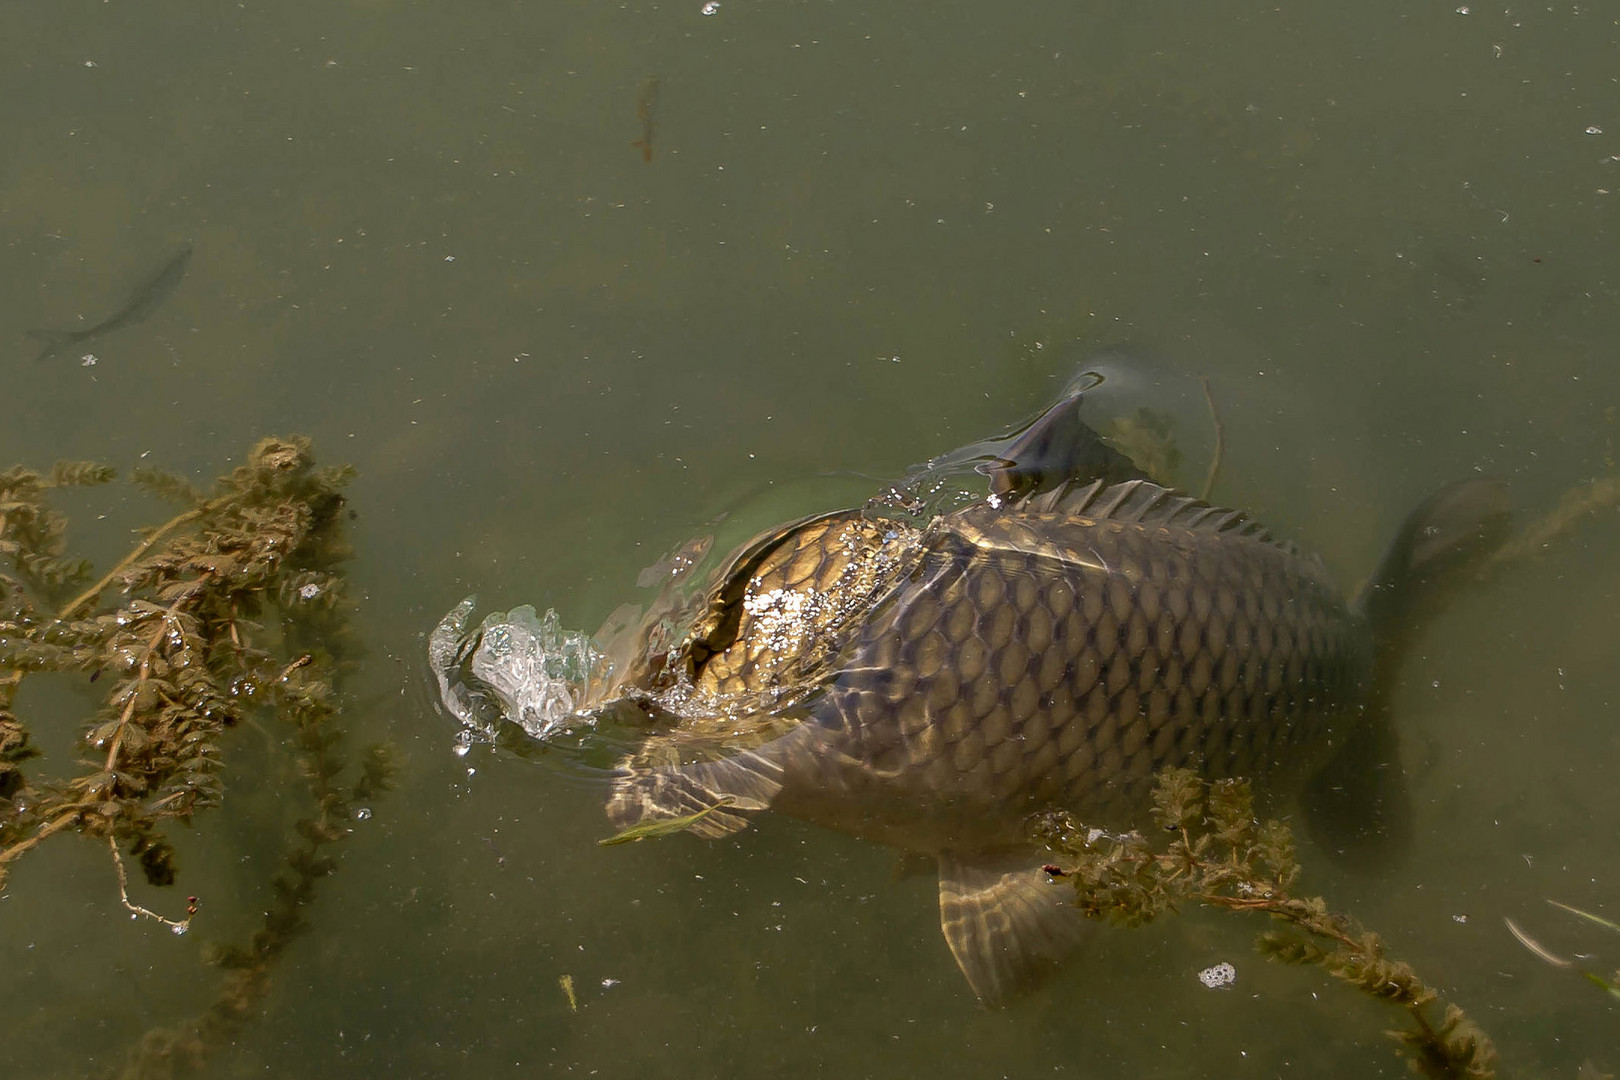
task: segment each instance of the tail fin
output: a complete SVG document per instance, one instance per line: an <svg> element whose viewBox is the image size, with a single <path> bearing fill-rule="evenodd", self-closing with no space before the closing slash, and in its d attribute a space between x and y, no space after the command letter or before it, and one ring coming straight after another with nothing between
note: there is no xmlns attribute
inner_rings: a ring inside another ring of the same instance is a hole
<svg viewBox="0 0 1620 1080"><path fill-rule="evenodd" d="M42 350L36 358L36 363L48 360L78 339L73 332L47 329L34 329L26 332L26 336L45 343Z"/></svg>
<svg viewBox="0 0 1620 1080"><path fill-rule="evenodd" d="M1385 689L1393 684L1405 648L1442 609L1457 586L1483 567L1485 560L1503 544L1509 528L1510 508L1504 484L1494 480L1470 479L1448 485L1426 499L1404 520L1376 573L1355 601L1371 626L1378 653L1375 680Z"/></svg>
<svg viewBox="0 0 1620 1080"><path fill-rule="evenodd" d="M1355 600L1368 621L1374 638L1375 660L1366 716L1304 792L1303 808L1312 836L1347 864L1368 868L1407 845L1410 833L1410 800L1399 760L1397 738L1391 723L1389 703L1408 646L1443 608L1452 593L1500 547L1508 531L1509 507L1504 486L1496 481L1473 479L1453 483L1427 498L1403 522L1373 578Z"/></svg>

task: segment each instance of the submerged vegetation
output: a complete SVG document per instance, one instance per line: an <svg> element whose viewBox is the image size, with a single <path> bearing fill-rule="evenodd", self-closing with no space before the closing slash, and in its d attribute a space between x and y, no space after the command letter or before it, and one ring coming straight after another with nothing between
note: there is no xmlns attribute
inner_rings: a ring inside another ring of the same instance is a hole
<svg viewBox="0 0 1620 1080"><path fill-rule="evenodd" d="M1406 963L1387 957L1380 937L1332 910L1326 900L1293 892L1299 873L1290 831L1278 821L1256 822L1248 784L1240 781L1205 782L1189 769L1170 769L1161 774L1155 791L1153 817L1167 838L1162 846L1152 846L1140 835L1086 831L1062 813L1041 820L1042 838L1064 853L1065 863L1047 865L1047 874L1072 880L1078 905L1087 916L1126 926L1141 925L1190 901L1229 911L1265 914L1283 926L1261 934L1257 943L1263 954L1278 961L1316 965L1332 976L1403 1011L1407 1026L1389 1032L1416 1073L1431 1080L1482 1080L1496 1076L1496 1051L1489 1038L1454 1004L1447 1002Z"/></svg>
<svg viewBox="0 0 1620 1080"><path fill-rule="evenodd" d="M223 801L222 759L232 731L252 718L279 721L312 803L287 845L261 927L243 944L212 947L211 960L225 972L214 1004L198 1017L149 1033L127 1054L123 1076L166 1075L198 1064L248 1016L264 990L269 966L301 928L317 882L336 868L326 849L346 836L356 807L388 785L390 766L382 748L368 749L353 776L334 722L339 706L339 681L354 657L341 565L350 552L343 538L345 468L315 466L306 440L269 438L254 446L245 462L206 494L177 476L137 470L133 482L182 509L94 581L90 564L67 553L66 521L49 500L61 488L106 484L114 470L90 463L62 463L46 474L17 467L0 474L0 890L20 858L54 835L76 833L105 844L114 865L107 880L126 909L185 934L205 899L188 895L183 917L159 914L129 899L126 859L135 861L149 886L173 886L180 872L166 830ZM27 720L16 709L23 681L40 673L71 674L100 699L82 724L77 771L44 776Z"/></svg>
<svg viewBox="0 0 1620 1080"><path fill-rule="evenodd" d="M223 801L223 761L235 729L253 720L278 727L303 779L309 808L286 841L259 927L243 942L210 946L206 957L221 973L211 1004L197 1015L148 1032L129 1049L115 1075L148 1078L198 1068L253 1015L266 992L273 963L303 928L319 882L337 868L332 848L348 835L351 821L389 784L391 768L384 748L374 746L349 763L336 722L342 681L357 655L343 573L346 468L316 466L306 440L270 438L253 447L245 462L205 493L172 474L137 470L131 481L178 508L102 575L69 551L66 520L51 502L65 489L107 485L115 471L91 463L60 463L46 473L18 467L0 473L0 892L25 855L53 836L79 834L108 851L107 896L134 914L186 934L208 901L190 894L164 915L130 898L131 862L149 887L173 887L182 875L168 831ZM1085 829L1062 813L1042 817L1041 836L1059 855L1045 872L1073 883L1076 904L1090 918L1137 926L1189 903L1269 917L1274 926L1259 936L1260 951L1278 961L1311 965L1396 1009L1403 1023L1390 1034L1416 1073L1433 1080L1495 1077L1497 1055L1489 1037L1408 965L1387 955L1381 939L1319 898L1296 891L1299 871L1289 830L1277 822L1257 822L1246 783L1203 781L1186 769L1162 774L1154 796L1158 841ZM49 676L74 678L86 707L76 744L78 768L46 768L33 736L55 719L26 716L17 699L28 679ZM1591 511L1620 503L1620 483L1604 479L1571 493L1553 513L1496 554L1494 568L1534 555ZM628 829L601 844L627 843L686 830L731 801L724 799L694 814ZM1144 443L1167 439L1162 421L1143 409L1115 434ZM1549 964L1576 967L1509 924L1522 943ZM1577 970L1611 996L1620 997L1620 970L1611 977ZM558 980L572 1012L578 1008L571 975ZM1617 924L1567 906L1572 914L1613 932Z"/></svg>

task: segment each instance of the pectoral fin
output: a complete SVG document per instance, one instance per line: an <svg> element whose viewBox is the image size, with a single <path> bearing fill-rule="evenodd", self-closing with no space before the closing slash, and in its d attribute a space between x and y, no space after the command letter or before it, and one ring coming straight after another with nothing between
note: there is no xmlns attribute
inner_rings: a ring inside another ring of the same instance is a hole
<svg viewBox="0 0 1620 1080"><path fill-rule="evenodd" d="M971 861L948 855L940 856L940 904L942 931L952 952L975 994L987 1005L996 1006L1039 982L1082 942L1088 927L1073 901L1072 889L1036 867L1008 868L1004 861L983 858Z"/></svg>
<svg viewBox="0 0 1620 1080"><path fill-rule="evenodd" d="M647 764L644 756L640 763L628 765L615 781L605 810L609 819L620 832L645 824L683 819L680 830L710 839L732 834L747 826L746 812L767 810L783 788L787 762L803 758L816 735L810 725L801 725L755 748L732 751L726 756L679 764ZM677 733L664 736L673 748L683 745Z"/></svg>
<svg viewBox="0 0 1620 1080"><path fill-rule="evenodd" d="M722 796L717 803L694 814L671 818L646 821L626 829L608 838L597 841L599 846L616 846L669 835L698 828L704 820L724 807L732 804L736 800L731 796Z"/></svg>

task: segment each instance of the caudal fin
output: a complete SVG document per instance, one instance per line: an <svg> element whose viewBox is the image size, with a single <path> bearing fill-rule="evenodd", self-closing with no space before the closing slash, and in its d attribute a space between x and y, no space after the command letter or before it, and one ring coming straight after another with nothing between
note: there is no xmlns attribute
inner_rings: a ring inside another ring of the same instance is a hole
<svg viewBox="0 0 1620 1080"><path fill-rule="evenodd" d="M1403 522L1377 571L1355 602L1370 623L1375 645L1373 680L1364 717L1306 789L1302 807L1312 837L1342 862L1368 870L1404 849L1411 835L1411 805L1388 705L1407 649L1463 583L1480 571L1502 544L1509 526L1509 503L1502 483L1472 478L1449 485L1427 498Z"/></svg>
<svg viewBox="0 0 1620 1080"><path fill-rule="evenodd" d="M1487 559L1501 546L1509 530L1510 508L1504 484L1494 480L1470 479L1449 484L1426 499L1403 522L1379 567L1356 601L1371 627L1378 650L1377 680L1388 687L1407 645L1439 614L1457 586L1482 569Z"/></svg>
<svg viewBox="0 0 1620 1080"><path fill-rule="evenodd" d="M42 349L36 358L36 362L42 362L50 359L78 339L73 332L47 329L34 329L26 332L27 337L44 343Z"/></svg>

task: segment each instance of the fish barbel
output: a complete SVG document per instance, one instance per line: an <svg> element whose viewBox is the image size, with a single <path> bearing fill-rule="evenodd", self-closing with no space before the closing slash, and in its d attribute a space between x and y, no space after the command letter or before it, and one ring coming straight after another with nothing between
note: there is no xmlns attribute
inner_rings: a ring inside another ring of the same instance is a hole
<svg viewBox="0 0 1620 1080"><path fill-rule="evenodd" d="M1496 483L1470 480L1442 490L1411 515L1369 586L1349 603L1320 565L1244 517L1153 482L1078 419L1081 395L1070 395L987 456L988 494L922 520L892 512L883 501L782 525L742 548L674 622L687 629L671 640L667 612L618 652L631 659L583 707L649 724L652 732L614 778L606 814L620 830L678 818L697 836L727 836L766 808L938 859L943 934L971 987L985 1002L1000 1002L1070 951L1083 929L1065 886L1048 881L1030 822L1047 810L1066 810L1089 825L1128 828L1143 818L1157 771L1190 766L1208 778L1243 777L1277 800L1303 794L1307 819L1328 845L1352 856L1404 826L1404 798L1387 715L1388 691L1404 644L1432 612L1437 586L1489 550L1507 523L1505 496Z"/></svg>

